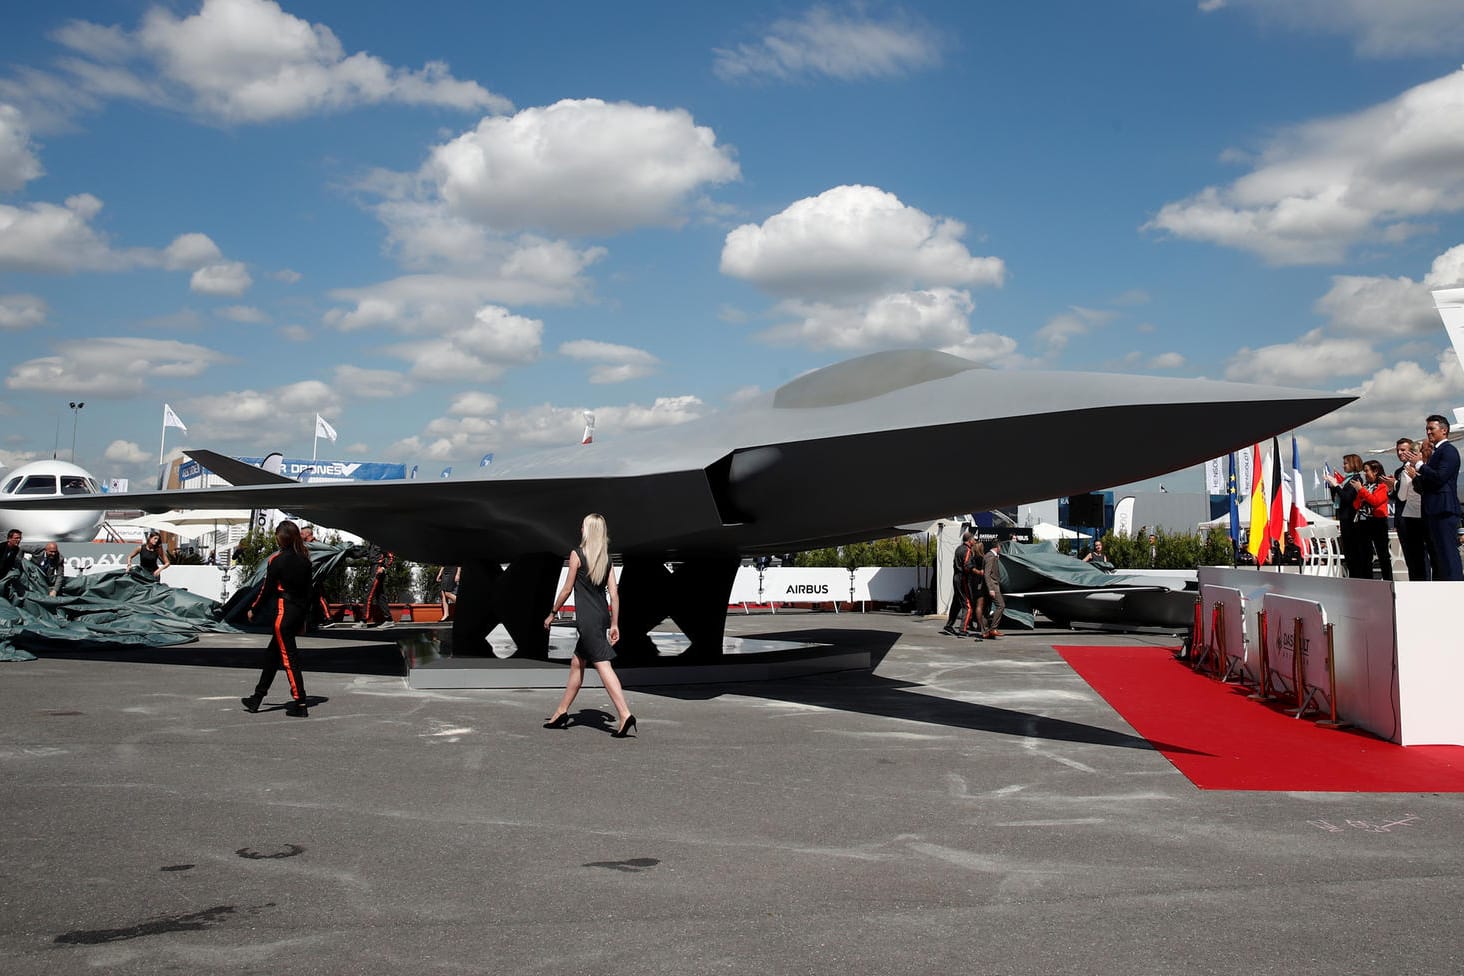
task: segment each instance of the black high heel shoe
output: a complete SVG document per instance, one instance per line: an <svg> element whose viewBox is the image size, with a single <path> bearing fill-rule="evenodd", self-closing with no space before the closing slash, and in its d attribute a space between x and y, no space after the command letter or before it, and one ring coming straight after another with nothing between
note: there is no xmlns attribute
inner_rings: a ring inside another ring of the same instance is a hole
<svg viewBox="0 0 1464 976"><path fill-rule="evenodd" d="M630 733L634 731L636 727L636 719L633 714L628 716L623 724L616 731L612 733L612 737L617 738L624 738L628 737Z"/></svg>
<svg viewBox="0 0 1464 976"><path fill-rule="evenodd" d="M570 722L570 715L566 712L561 714L556 718L551 719L543 723L543 728L548 729L562 729L567 728Z"/></svg>

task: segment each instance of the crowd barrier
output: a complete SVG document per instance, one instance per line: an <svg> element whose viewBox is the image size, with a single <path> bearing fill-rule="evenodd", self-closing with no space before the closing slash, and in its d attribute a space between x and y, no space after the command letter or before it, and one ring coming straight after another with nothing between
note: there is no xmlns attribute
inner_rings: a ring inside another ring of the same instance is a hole
<svg viewBox="0 0 1464 976"><path fill-rule="evenodd" d="M1464 583L1366 580L1211 567L1199 571L1200 590L1192 657L1195 666L1226 680L1239 679L1255 689L1255 697L1282 702L1299 717L1310 716L1326 724L1349 724L1401 745L1464 744L1464 711L1458 708L1458 690L1464 686L1464 660L1446 610L1464 599Z"/></svg>

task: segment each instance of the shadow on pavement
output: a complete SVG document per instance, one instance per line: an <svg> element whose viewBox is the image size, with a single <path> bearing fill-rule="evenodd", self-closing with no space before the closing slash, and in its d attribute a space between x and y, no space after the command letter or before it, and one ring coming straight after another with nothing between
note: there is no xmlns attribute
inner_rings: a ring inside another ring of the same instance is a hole
<svg viewBox="0 0 1464 976"><path fill-rule="evenodd" d="M1181 754L1208 755L1188 748L1155 742L1124 732L1008 708L945 699L923 693L928 687L911 681L883 677L871 671L852 671L756 683L756 696L767 699L966 730L1150 751L1158 749ZM903 634L896 631L840 629L804 629L751 635L761 639L824 643L847 649L870 651L872 669L876 669ZM653 694L690 701L715 698L730 689L744 687L738 685L650 686L637 690L641 694Z"/></svg>

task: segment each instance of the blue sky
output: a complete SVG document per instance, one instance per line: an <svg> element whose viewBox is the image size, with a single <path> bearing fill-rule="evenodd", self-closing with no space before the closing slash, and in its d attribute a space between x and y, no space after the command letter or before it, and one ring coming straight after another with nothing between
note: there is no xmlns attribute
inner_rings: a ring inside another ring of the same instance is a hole
<svg viewBox="0 0 1464 976"><path fill-rule="evenodd" d="M100 476L151 479L165 401L189 426L167 445L308 457L317 411L341 434L321 455L471 469L480 458L578 441L586 408L597 415L596 440L703 416L815 367L883 347L938 347L1005 369L1090 370L1236 379L1361 393L1359 403L1300 432L1305 467L1421 430L1423 415L1464 405L1464 381L1428 292L1464 280L1464 7L1455 0L1175 0L822 4L541 3L532 5L236 0L5 5L0 20L0 334L5 344L0 463L69 453L75 399L78 461Z"/></svg>

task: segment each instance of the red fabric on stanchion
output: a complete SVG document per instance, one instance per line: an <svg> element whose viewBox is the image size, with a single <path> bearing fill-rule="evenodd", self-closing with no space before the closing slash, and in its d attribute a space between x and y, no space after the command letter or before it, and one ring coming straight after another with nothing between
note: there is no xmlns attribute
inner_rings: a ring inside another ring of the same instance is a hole
<svg viewBox="0 0 1464 976"><path fill-rule="evenodd" d="M1198 788L1224 790L1348 792L1464 792L1464 746L1398 746L1363 732L1323 728L1246 697L1248 690L1198 674L1173 658L1173 648L1056 646L1055 650L1142 736L1148 740Z"/></svg>

